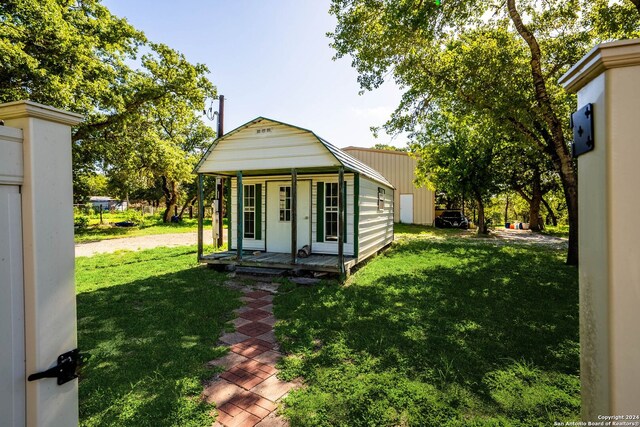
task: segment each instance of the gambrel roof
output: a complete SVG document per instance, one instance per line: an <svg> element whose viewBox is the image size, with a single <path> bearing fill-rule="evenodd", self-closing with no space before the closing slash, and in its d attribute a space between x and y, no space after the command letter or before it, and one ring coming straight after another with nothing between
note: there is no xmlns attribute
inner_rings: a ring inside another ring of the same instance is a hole
<svg viewBox="0 0 640 427"><path fill-rule="evenodd" d="M293 168L311 172L335 171L336 167L343 166L347 172L359 173L373 180L392 188L394 187L380 173L351 156L309 130L271 119L258 117L215 140L204 155L196 167L195 173L206 173L224 175L233 175L239 170L248 175L287 173Z"/></svg>

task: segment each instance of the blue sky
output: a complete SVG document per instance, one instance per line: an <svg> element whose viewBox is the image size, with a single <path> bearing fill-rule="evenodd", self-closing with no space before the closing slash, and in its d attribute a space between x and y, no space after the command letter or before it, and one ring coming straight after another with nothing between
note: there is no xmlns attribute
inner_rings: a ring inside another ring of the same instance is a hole
<svg viewBox="0 0 640 427"><path fill-rule="evenodd" d="M351 67L349 58L332 61L333 51L329 46L330 40L324 35L335 28L335 18L328 14L329 0L186 0L181 2L162 0L102 0L114 15L125 17L137 28L143 31L151 41L164 43L184 53L189 61L207 64L211 72L210 79L218 88L218 93L225 95L225 132L230 130L258 116L264 116L310 129L339 147L352 145L369 147L377 143L390 143L403 147L406 139L382 134L374 138L369 128L383 124L398 104L401 93L391 81L379 89L360 96L356 73Z"/></svg>

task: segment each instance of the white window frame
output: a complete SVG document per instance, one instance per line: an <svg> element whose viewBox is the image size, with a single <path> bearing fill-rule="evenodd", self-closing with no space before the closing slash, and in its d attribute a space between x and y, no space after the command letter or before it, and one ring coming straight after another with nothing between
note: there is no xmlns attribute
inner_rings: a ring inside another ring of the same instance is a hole
<svg viewBox="0 0 640 427"><path fill-rule="evenodd" d="M329 242L338 241L339 227L339 202L340 204L339 196L338 182L325 182L324 219L324 223L325 241ZM328 214L335 215L336 231L335 236L329 234L328 218ZM329 206L328 199L335 200L335 205ZM328 190L333 188L335 185L335 193Z"/></svg>
<svg viewBox="0 0 640 427"><path fill-rule="evenodd" d="M255 205L256 199L255 195L256 189L256 184L244 184L243 187L243 238L248 239L254 239L255 237L256 218L255 217ZM253 233L248 233L246 225L246 221L247 213L252 213ZM249 194L250 187L252 190L252 195Z"/></svg>

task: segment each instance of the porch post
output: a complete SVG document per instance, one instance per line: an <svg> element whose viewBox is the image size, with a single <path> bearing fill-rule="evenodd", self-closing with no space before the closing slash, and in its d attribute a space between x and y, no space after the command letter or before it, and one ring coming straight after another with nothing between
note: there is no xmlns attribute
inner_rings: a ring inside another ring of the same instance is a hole
<svg viewBox="0 0 640 427"><path fill-rule="evenodd" d="M291 175L291 241L291 260L292 264L296 264L297 248L297 170L292 168Z"/></svg>
<svg viewBox="0 0 640 427"><path fill-rule="evenodd" d="M224 201L224 182L225 178L222 177L216 180L217 187L218 211L218 224L217 222L218 229L218 233L217 244L218 248L222 247L224 241L223 230L223 221L224 217L223 213Z"/></svg>
<svg viewBox="0 0 640 427"><path fill-rule="evenodd" d="M344 262L344 231L345 226L344 215L345 208L344 203L344 167L341 166L339 169L338 178L338 269L341 275L345 273Z"/></svg>
<svg viewBox="0 0 640 427"><path fill-rule="evenodd" d="M198 237L197 258L199 262L202 258L203 252L203 217L204 213L203 204L203 174L198 174L197 187L198 217Z"/></svg>
<svg viewBox="0 0 640 427"><path fill-rule="evenodd" d="M242 260L243 221L243 190L242 175L242 171L238 171L237 174L237 224L236 226L237 230L236 240L237 252L237 260L240 261Z"/></svg>

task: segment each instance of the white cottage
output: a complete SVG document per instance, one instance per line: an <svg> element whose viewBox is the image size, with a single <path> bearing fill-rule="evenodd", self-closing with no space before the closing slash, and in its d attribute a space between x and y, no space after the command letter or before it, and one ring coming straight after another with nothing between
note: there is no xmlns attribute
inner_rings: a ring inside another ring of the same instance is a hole
<svg viewBox="0 0 640 427"><path fill-rule="evenodd" d="M226 264L334 272L348 274L351 267L382 249L393 241L394 188L381 174L332 145L311 131L263 117L258 117L217 139L205 154L196 168L201 189L203 174L219 177L218 200L224 192L220 191L226 184L229 197L226 205L230 220L228 238L229 251L210 254L202 254L202 214L200 218L198 255L200 261L211 264ZM201 198L199 213L204 212Z"/></svg>

